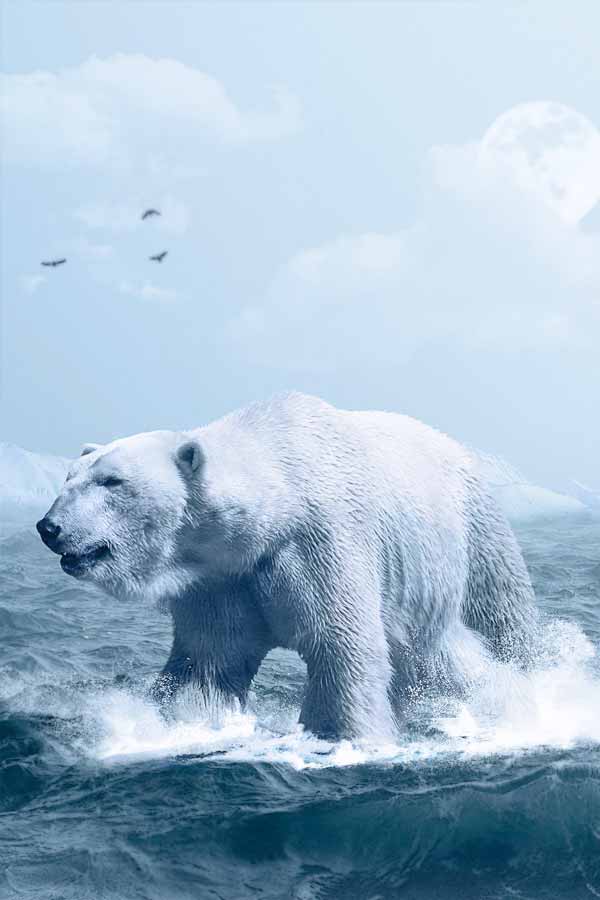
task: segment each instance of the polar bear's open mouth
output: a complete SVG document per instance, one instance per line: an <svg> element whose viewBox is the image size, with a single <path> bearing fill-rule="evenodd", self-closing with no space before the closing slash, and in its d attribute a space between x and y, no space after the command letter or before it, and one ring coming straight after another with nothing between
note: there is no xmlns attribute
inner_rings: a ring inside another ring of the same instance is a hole
<svg viewBox="0 0 600 900"><path fill-rule="evenodd" d="M75 553L66 553L61 556L61 567L68 575L78 576L82 575L91 568L99 561L107 557L110 552L107 545L101 544L91 549L79 554Z"/></svg>

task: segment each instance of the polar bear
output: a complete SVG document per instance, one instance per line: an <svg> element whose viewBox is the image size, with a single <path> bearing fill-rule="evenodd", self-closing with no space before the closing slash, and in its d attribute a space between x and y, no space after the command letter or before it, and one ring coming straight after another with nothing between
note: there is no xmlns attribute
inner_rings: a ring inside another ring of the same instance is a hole
<svg viewBox="0 0 600 900"><path fill-rule="evenodd" d="M65 573L93 582L114 596L152 597L165 603L173 618L173 646L154 693L163 702L186 682L244 702L252 680L266 654L276 646L295 650L307 664L307 681L300 719L306 729L327 739L393 735L401 724L408 699L425 687L464 683L473 647L505 659L525 654L536 620L533 591L519 548L506 520L480 480L475 459L455 441L412 418L395 413L342 411L319 399L294 392L248 406L195 431L157 431L120 439L104 446L87 445L70 470L62 492L37 527L44 542L59 555Z"/></svg>

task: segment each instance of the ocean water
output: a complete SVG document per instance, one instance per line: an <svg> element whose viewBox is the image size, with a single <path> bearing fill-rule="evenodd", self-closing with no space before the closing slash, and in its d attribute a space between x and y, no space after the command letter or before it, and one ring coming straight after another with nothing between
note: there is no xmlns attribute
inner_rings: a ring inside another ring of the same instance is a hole
<svg viewBox="0 0 600 900"><path fill-rule="evenodd" d="M258 674L248 713L199 707L193 696L184 697L168 725L145 699L145 689L166 657L170 640L170 621L151 606L117 602L65 576L30 526L2 528L0 541L0 899L55 900L179 900L257 898L264 900L386 900L397 897L480 900L600 897L600 520L576 516L527 525L518 531L547 623L539 657L528 675L495 665L465 699L424 700L412 710L407 730L394 745L327 744L302 733L296 724L304 677L302 664L292 653L272 653Z"/></svg>

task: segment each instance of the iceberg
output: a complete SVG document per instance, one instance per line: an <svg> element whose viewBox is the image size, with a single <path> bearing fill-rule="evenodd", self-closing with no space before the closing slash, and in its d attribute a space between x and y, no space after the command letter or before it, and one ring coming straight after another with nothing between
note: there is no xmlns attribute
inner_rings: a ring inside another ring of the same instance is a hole
<svg viewBox="0 0 600 900"><path fill-rule="evenodd" d="M572 478L572 483L575 489L575 494L582 503L591 510L600 513L600 489L596 490L587 486Z"/></svg>
<svg viewBox="0 0 600 900"><path fill-rule="evenodd" d="M532 484L519 470L502 458L476 450L480 472L508 519L512 522L524 521L561 515L583 513L587 507L579 498Z"/></svg>
<svg viewBox="0 0 600 900"><path fill-rule="evenodd" d="M70 460L57 456L37 454L10 443L0 442L0 515L3 519L28 518L44 512L57 496L65 479Z"/></svg>

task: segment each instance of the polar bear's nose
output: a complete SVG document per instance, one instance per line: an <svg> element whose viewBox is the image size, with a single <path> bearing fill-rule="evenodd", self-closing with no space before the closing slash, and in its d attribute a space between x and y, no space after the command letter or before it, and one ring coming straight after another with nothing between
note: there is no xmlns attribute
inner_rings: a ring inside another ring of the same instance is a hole
<svg viewBox="0 0 600 900"><path fill-rule="evenodd" d="M53 549L62 528L46 516L39 521L37 523L36 527L43 542L49 547Z"/></svg>

